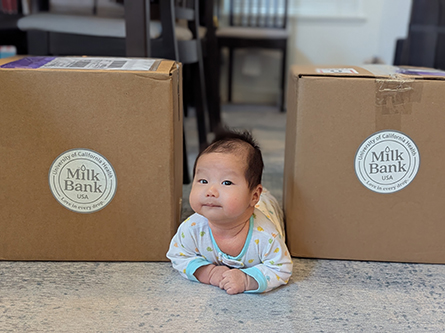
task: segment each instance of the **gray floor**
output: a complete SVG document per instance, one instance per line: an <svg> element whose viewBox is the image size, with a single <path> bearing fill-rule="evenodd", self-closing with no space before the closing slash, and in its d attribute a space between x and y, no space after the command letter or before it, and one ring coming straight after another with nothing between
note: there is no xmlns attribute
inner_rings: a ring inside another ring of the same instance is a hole
<svg viewBox="0 0 445 333"><path fill-rule="evenodd" d="M445 332L445 265L432 265L303 259L295 258L293 275L288 285L266 294L258 295L244 294L231 296L217 288L187 281L174 271L169 263L106 263L34 262L0 262L0 332L7 332L262 332ZM222 119L230 126L251 129L262 147L266 166L263 184L281 201L282 175L284 151L284 128L286 115L270 107L245 107L225 106ZM191 163L198 152L194 120L191 116L185 123ZM184 217L190 213L186 198L191 187L184 185Z"/></svg>

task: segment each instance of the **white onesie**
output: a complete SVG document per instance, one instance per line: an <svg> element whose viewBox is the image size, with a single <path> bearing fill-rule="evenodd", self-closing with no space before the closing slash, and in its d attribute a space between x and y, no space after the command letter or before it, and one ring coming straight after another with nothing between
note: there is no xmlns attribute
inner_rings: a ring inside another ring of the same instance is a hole
<svg viewBox="0 0 445 333"><path fill-rule="evenodd" d="M244 273L254 278L259 286L257 290L245 291L259 293L269 291L288 282L292 272L292 259L285 244L284 239L273 222L266 217L259 208L262 205L257 205L250 220L249 230L244 247L238 256L234 257L226 254L219 249L212 235L207 219L201 215L195 213L187 219L180 225L176 234L172 239L167 256L172 262L173 267L190 280L198 282L194 274L198 268L209 264L220 265L241 269ZM272 210L267 215L277 215Z"/></svg>

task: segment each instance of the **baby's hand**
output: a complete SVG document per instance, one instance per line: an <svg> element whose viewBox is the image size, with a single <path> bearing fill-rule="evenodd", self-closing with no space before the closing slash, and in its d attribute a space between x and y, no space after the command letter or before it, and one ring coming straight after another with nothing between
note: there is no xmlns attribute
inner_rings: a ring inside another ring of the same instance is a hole
<svg viewBox="0 0 445 333"><path fill-rule="evenodd" d="M226 266L215 266L211 271L209 275L209 283L214 286L219 286L221 281L223 278L223 273L231 269Z"/></svg>
<svg viewBox="0 0 445 333"><path fill-rule="evenodd" d="M231 269L223 273L222 276L223 278L219 285L220 288L225 290L229 294L236 294L241 293L248 290L249 280L250 277L240 270L238 269Z"/></svg>

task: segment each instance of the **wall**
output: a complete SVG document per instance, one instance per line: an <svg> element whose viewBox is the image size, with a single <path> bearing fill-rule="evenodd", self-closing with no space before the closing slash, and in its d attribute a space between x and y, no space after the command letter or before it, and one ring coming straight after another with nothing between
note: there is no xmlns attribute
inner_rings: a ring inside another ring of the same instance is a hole
<svg viewBox="0 0 445 333"><path fill-rule="evenodd" d="M290 0L290 9L289 26L291 30L291 35L288 46L288 65L297 64L338 65L358 65L371 61L373 57L377 57L387 64L392 64L393 60L396 40L406 36L410 13L411 0L358 0L358 7L353 15L318 16L313 13L309 16L296 13L295 8L299 0ZM239 50L236 57L234 74L233 101L241 103L266 103L275 104L278 99L278 93L281 55L275 51L255 51ZM224 63L222 70L221 98L225 102L226 92L226 63Z"/></svg>

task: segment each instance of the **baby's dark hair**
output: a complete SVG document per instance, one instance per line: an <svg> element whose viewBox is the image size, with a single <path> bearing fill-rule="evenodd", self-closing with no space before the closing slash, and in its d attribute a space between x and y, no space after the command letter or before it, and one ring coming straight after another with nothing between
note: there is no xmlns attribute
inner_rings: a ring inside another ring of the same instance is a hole
<svg viewBox="0 0 445 333"><path fill-rule="evenodd" d="M261 182L264 165L260 148L250 132L246 130L242 131L238 131L225 128L221 128L215 131L215 137L211 144L201 152L200 152L195 161L193 172L193 178L195 174L197 162L202 155L210 153L231 153L242 150L243 148L247 148L247 154L246 158L247 166L245 174L245 177L251 190L255 189L257 185L261 184Z"/></svg>

